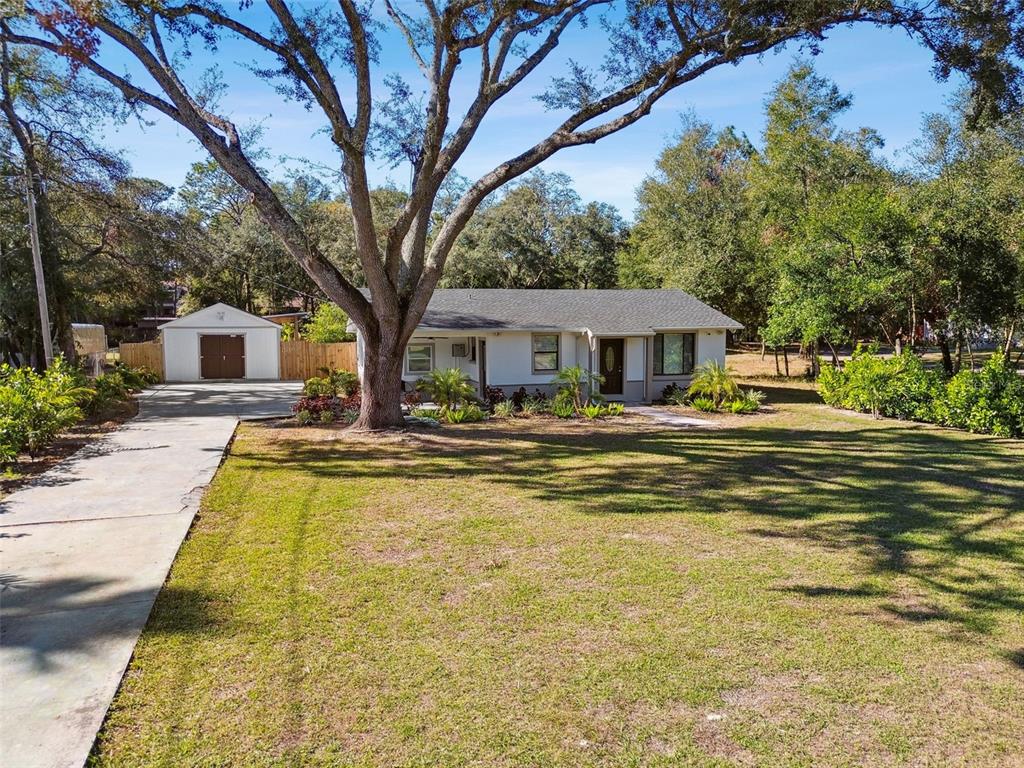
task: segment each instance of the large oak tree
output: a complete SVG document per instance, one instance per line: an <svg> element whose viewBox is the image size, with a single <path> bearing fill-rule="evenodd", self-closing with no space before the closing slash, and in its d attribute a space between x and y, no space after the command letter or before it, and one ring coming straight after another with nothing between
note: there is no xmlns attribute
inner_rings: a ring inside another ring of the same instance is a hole
<svg viewBox="0 0 1024 768"><path fill-rule="evenodd" d="M665 94L717 68L797 40L816 47L830 28L851 22L903 28L935 52L938 76L965 71L976 83L976 115L997 112L1019 96L1012 54L1024 54L1020 0L629 0L465 0L367 3L345 0L315 5L267 0L268 12L257 12L251 1L222 4L210 0L142 2L28 0L24 17L5 21L2 32L11 44L33 45L74 58L78 66L119 89L130 105L155 110L186 128L235 182L249 193L262 218L323 291L346 310L362 332L366 345L361 428L383 428L401 425L400 384L403 351L441 277L447 255L477 206L492 192L566 148L595 142L641 120ZM257 59L253 73L274 83L279 97L299 99L318 111L337 150L351 208L357 250L370 300L310 241L255 163L239 129L216 109L206 78L188 82L187 54L195 45L213 47L227 34L249 43ZM591 69L569 60L541 97L559 118L548 135L508 157L468 185L444 218L432 216L441 192L492 107L511 92L524 87L569 29L595 23L586 33L607 50L603 65ZM371 202L368 169L373 154L411 165L409 195L399 215L380 233ZM392 98L376 102L372 91L383 75L377 58L383 26L388 23L421 73L425 97L417 106L414 89L396 76L387 76ZM144 69L146 82L127 78L104 53L113 45ZM454 83L472 78L475 92L464 109L454 109Z"/></svg>

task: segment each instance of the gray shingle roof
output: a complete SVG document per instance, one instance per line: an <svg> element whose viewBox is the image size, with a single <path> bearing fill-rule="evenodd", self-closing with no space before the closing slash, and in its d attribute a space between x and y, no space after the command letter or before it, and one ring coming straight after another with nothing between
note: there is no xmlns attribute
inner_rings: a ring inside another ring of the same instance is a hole
<svg viewBox="0 0 1024 768"><path fill-rule="evenodd" d="M657 330L717 328L739 329L742 325L681 290L671 289L618 289L596 290L554 289L436 289L420 325L423 329L577 330L589 330L593 335L649 334Z"/></svg>

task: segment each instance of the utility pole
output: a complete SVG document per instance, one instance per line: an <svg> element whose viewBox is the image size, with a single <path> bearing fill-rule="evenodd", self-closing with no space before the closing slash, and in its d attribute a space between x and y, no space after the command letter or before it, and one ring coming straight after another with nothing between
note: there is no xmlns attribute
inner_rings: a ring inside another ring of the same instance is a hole
<svg viewBox="0 0 1024 768"><path fill-rule="evenodd" d="M53 348L45 283L41 254L37 218L35 197L33 191L33 181L30 169L26 167L26 198L28 211L31 247L38 302L46 369L53 363Z"/></svg>

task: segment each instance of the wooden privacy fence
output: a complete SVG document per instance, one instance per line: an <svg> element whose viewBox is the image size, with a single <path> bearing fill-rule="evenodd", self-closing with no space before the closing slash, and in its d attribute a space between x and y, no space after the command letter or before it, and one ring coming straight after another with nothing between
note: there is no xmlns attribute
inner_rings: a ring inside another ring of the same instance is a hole
<svg viewBox="0 0 1024 768"><path fill-rule="evenodd" d="M301 380L320 375L320 368L342 369L355 372L357 368L356 353L356 346L355 342L329 343L314 343L301 340L292 340L280 342L280 375L282 380Z"/></svg>
<svg viewBox="0 0 1024 768"><path fill-rule="evenodd" d="M120 343L119 348L121 362L129 366L136 367L142 366L159 375L161 382L164 378L163 347L159 340L137 343Z"/></svg>
<svg viewBox="0 0 1024 768"><path fill-rule="evenodd" d="M314 343L301 340L280 341L280 378L284 380L301 380L320 375L320 368L344 369L355 372L357 368L356 355L356 346L355 342L331 343ZM143 366L159 375L162 381L165 375L163 360L163 347L160 341L137 343L121 343L120 348L120 357L122 362L132 367Z"/></svg>

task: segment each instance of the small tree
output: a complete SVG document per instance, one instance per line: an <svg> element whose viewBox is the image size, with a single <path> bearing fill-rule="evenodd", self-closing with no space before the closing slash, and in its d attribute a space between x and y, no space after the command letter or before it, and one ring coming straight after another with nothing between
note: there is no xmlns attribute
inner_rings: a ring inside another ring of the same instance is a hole
<svg viewBox="0 0 1024 768"><path fill-rule="evenodd" d="M349 320L347 314L338 305L328 302L324 302L319 305L312 316L303 327L302 336L308 341L318 343L334 343L354 340L355 336L347 330Z"/></svg>
<svg viewBox="0 0 1024 768"><path fill-rule="evenodd" d="M696 368L687 394L693 396L706 397L712 399L716 408L740 395L740 389L733 377L733 370L722 365L718 361L714 360Z"/></svg>
<svg viewBox="0 0 1024 768"><path fill-rule="evenodd" d="M435 369L429 375L418 382L417 388L426 392L434 403L444 412L458 407L463 403L471 399L475 394L475 388L465 372L457 368L452 368L443 370Z"/></svg>
<svg viewBox="0 0 1024 768"><path fill-rule="evenodd" d="M604 377L577 365L564 368L558 371L553 380L560 390L567 393L566 397L570 399L576 413L580 414L588 403L592 394L596 392L599 385L604 382Z"/></svg>

